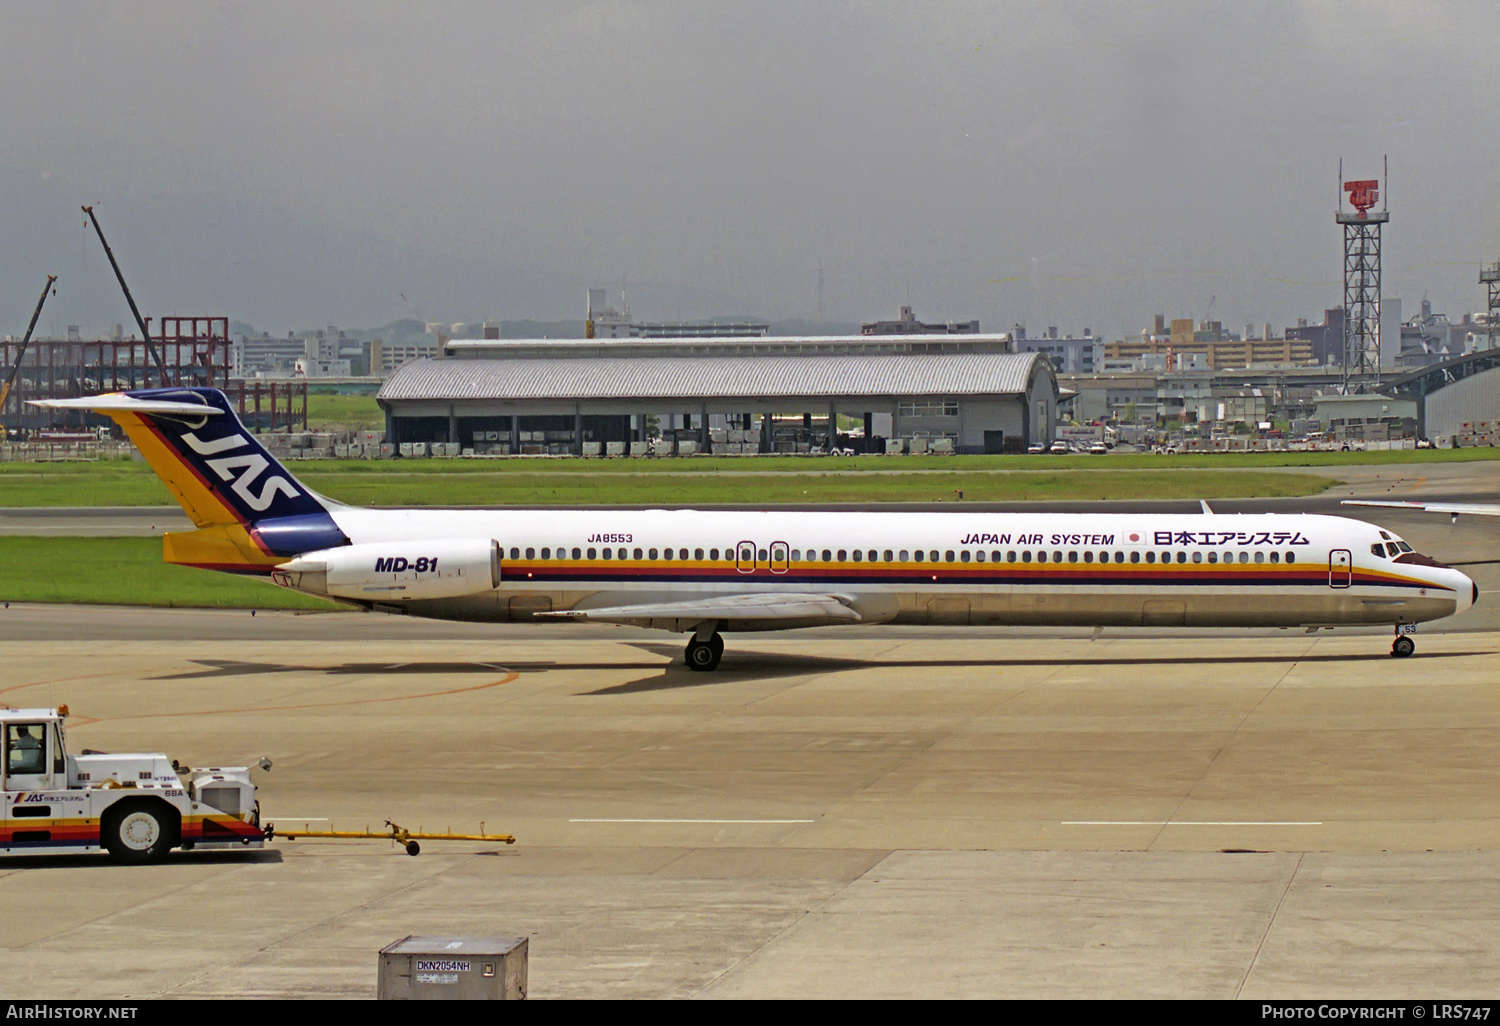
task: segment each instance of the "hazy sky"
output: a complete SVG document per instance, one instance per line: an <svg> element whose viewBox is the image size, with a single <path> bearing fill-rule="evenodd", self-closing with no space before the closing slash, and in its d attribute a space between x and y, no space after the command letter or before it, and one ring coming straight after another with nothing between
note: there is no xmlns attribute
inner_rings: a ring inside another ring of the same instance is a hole
<svg viewBox="0 0 1500 1026"><path fill-rule="evenodd" d="M439 321L582 317L585 287L627 285L636 316L665 319L751 311L772 318L814 315L820 264L829 319L890 317L906 302L923 318L1133 335L1160 313L1280 326L1341 303L1341 234L1333 222L1340 157L1348 178L1378 177L1383 154L1390 160L1385 292L1414 310L1424 291L1449 314L1484 308L1476 266L1500 258L1500 10L1494 2L903 2L299 3L0 2L0 332L23 331L46 272L62 276L41 327L99 330L130 317L78 206L94 203L144 313L222 313L274 332L329 323L365 327L408 315Z"/></svg>

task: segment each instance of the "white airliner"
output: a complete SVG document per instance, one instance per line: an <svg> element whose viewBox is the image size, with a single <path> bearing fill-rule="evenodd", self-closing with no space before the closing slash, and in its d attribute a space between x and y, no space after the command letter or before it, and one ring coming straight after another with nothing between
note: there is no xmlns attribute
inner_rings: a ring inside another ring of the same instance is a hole
<svg viewBox="0 0 1500 1026"><path fill-rule="evenodd" d="M267 577L284 586L389 613L472 621L569 620L638 625L690 634L685 663L694 670L716 669L723 651L722 633L861 623L1318 628L1392 624L1396 657L1412 654L1415 624L1461 613L1477 600L1477 587L1466 575L1419 554L1391 532L1347 518L1306 515L1214 515L1208 508L1196 515L565 510L367 509L344 506L308 491L242 427L221 391L180 387L33 403L40 406L99 410L118 422L198 527L194 532L164 535L164 559L172 563Z"/></svg>

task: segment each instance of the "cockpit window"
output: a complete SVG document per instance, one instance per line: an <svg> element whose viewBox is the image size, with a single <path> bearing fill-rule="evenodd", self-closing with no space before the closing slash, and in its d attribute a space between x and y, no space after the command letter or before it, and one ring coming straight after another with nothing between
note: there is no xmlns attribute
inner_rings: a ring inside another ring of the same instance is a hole
<svg viewBox="0 0 1500 1026"><path fill-rule="evenodd" d="M1386 545L1387 552L1392 558L1399 554L1400 550L1396 542L1388 542Z"/></svg>
<svg viewBox="0 0 1500 1026"><path fill-rule="evenodd" d="M1379 532L1382 539L1389 540L1391 537L1385 530L1380 530Z"/></svg>
<svg viewBox="0 0 1500 1026"><path fill-rule="evenodd" d="M1383 545L1377 542L1371 545L1370 550L1374 556L1381 558L1385 558L1385 553Z"/></svg>
<svg viewBox="0 0 1500 1026"><path fill-rule="evenodd" d="M1411 546L1403 541L1396 543L1401 553L1405 553L1414 551Z"/></svg>

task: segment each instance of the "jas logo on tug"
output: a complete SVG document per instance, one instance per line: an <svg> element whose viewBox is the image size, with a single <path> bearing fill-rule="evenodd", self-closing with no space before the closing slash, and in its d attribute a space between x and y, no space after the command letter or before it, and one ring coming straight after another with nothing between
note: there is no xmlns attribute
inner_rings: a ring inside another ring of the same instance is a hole
<svg viewBox="0 0 1500 1026"><path fill-rule="evenodd" d="M295 499L300 493L283 476L275 475L265 479L258 494L250 488L270 465L266 457L253 452L207 458L203 461L224 481L233 481L232 489L253 511L264 512L269 508L278 492ZM248 448L250 443L243 435L235 434L211 441L200 440L191 432L186 432L181 436L198 455L209 457L233 450Z"/></svg>

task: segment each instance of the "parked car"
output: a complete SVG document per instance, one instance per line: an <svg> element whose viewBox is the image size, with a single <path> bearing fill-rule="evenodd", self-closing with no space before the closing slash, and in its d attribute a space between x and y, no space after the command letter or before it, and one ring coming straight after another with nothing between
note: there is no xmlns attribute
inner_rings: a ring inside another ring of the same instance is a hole
<svg viewBox="0 0 1500 1026"><path fill-rule="evenodd" d="M1053 454L1068 454L1071 450L1069 443L1062 439L1058 439L1051 444L1050 451Z"/></svg>
<svg viewBox="0 0 1500 1026"><path fill-rule="evenodd" d="M1026 450L1028 454L1043 454L1047 451L1045 446L1041 443L1032 443Z"/></svg>
<svg viewBox="0 0 1500 1026"><path fill-rule="evenodd" d="M1089 453L1093 455L1103 455L1109 452L1108 447L1102 442L1094 442L1089 448Z"/></svg>

